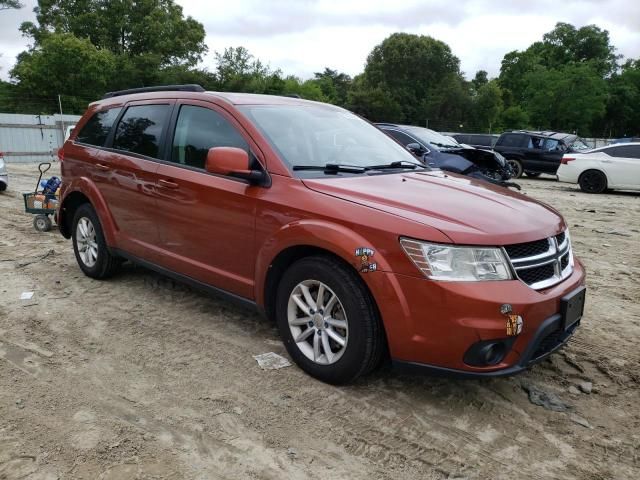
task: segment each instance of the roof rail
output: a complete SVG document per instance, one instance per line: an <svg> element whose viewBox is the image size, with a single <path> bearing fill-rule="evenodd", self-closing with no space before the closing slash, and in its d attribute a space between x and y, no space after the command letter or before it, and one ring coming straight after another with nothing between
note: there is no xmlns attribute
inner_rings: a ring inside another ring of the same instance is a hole
<svg viewBox="0 0 640 480"><path fill-rule="evenodd" d="M135 88L111 92L107 92L102 98L104 99L109 98L131 94L138 93L152 92L169 91L199 92L207 91L202 86L195 84L183 84L181 85L169 85Z"/></svg>

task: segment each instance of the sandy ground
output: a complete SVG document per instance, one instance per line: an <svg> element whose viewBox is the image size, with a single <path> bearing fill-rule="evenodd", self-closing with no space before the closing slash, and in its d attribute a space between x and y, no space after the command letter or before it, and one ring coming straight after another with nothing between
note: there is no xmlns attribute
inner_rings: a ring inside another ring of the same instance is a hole
<svg viewBox="0 0 640 480"><path fill-rule="evenodd" d="M583 324L567 348L525 374L511 378L462 381L403 375L385 368L351 386L338 388L317 382L294 366L263 372L251 356L271 351L286 355L273 324L224 300L206 296L142 268L129 265L111 281L99 282L83 276L76 264L70 244L55 231L40 234L32 228L32 217L24 213L20 192L35 184L36 167L10 165L11 188L0 196L0 479L7 479L368 479L487 479L640 479L640 194L586 195L572 186L545 179L521 181L527 195L549 202L563 213L570 223L575 250L587 266L589 295ZM571 408L566 412L551 411L530 402L526 389L554 394ZM36 292L32 300L19 300L23 290ZM579 385L591 381L592 393L580 392Z"/></svg>

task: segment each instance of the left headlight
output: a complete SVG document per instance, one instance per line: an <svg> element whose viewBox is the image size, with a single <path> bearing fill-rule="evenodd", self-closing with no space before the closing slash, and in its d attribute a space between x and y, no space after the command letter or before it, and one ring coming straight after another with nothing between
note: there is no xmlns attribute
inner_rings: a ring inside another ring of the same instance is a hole
<svg viewBox="0 0 640 480"><path fill-rule="evenodd" d="M410 239L403 238L399 241L405 252L421 272L429 279L445 281L481 281L508 280L513 278L510 266L501 248L483 247L462 247L449 245L428 243Z"/></svg>

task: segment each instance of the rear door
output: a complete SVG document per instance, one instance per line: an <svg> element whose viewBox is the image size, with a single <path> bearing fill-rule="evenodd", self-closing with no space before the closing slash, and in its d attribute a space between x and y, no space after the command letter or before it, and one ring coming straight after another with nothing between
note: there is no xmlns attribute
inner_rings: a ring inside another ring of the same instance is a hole
<svg viewBox="0 0 640 480"><path fill-rule="evenodd" d="M566 145L557 139L547 138L543 141L541 156L542 164L541 168L543 172L555 174L556 173L563 155L566 150Z"/></svg>
<svg viewBox="0 0 640 480"><path fill-rule="evenodd" d="M158 160L162 159L164 154L163 143L169 123L174 101L162 99L128 103L107 143L107 149L100 154L99 168L103 171L102 191L114 219L117 229L118 247L133 255L149 261L155 261L159 243L158 229L156 225L157 207L155 196L157 181Z"/></svg>
<svg viewBox="0 0 640 480"><path fill-rule="evenodd" d="M231 114L209 102L190 101L177 102L167 159L159 168L158 210L155 216L159 230L162 244L160 264L169 269L243 297L250 298L254 297L255 235L255 214L258 196L263 192L263 187L249 185L245 180L209 173L204 169L208 150L213 147L226 146L241 148L249 152L257 152L257 148Z"/></svg>
<svg viewBox="0 0 640 480"><path fill-rule="evenodd" d="M603 169L607 174L611 187L624 188L640 189L640 145L621 145L608 148L604 151L608 156L603 156L601 161Z"/></svg>
<svg viewBox="0 0 640 480"><path fill-rule="evenodd" d="M528 135L525 153L524 169L525 171L540 172L549 172L543 160L543 150L544 138L532 135Z"/></svg>

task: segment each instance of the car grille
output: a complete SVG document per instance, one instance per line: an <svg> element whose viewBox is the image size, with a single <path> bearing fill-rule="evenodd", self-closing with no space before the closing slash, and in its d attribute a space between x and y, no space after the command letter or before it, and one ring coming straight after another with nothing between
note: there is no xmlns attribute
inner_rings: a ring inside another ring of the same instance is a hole
<svg viewBox="0 0 640 480"><path fill-rule="evenodd" d="M573 270L572 254L570 240L565 231L556 236L531 242L509 245L504 248L519 279L534 289L542 289L547 288L560 282L569 276Z"/></svg>
<svg viewBox="0 0 640 480"><path fill-rule="evenodd" d="M510 258L519 258L528 257L541 254L547 252L549 248L549 244L547 239L537 241L510 245L505 248Z"/></svg>

